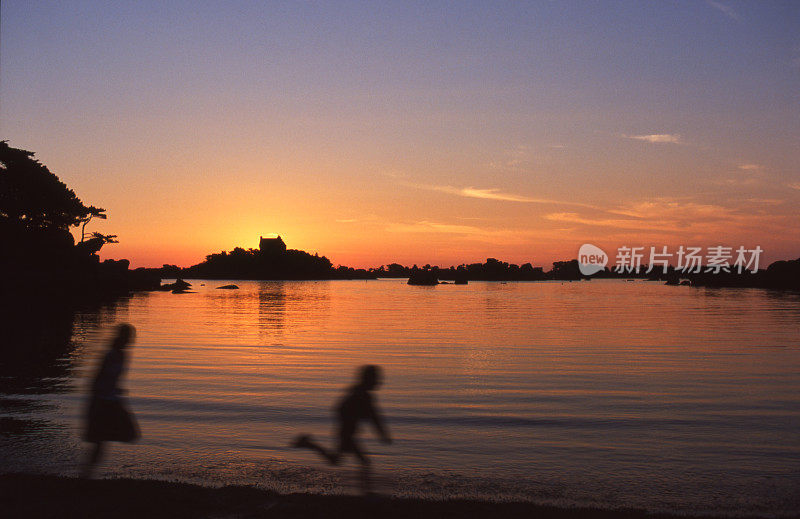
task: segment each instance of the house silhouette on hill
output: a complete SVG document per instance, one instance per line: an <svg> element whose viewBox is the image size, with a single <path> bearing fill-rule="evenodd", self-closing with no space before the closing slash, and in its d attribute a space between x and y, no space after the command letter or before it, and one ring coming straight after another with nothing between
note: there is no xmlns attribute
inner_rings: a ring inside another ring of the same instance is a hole
<svg viewBox="0 0 800 519"><path fill-rule="evenodd" d="M261 235L259 245L259 250L263 253L276 255L285 253L287 249L286 245L280 236L278 236L275 238L265 238Z"/></svg>

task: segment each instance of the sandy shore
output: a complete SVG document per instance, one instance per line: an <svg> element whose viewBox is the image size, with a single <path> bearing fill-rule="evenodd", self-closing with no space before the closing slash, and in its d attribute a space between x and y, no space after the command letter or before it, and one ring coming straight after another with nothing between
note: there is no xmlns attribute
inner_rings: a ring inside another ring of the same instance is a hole
<svg viewBox="0 0 800 519"><path fill-rule="evenodd" d="M235 486L211 488L191 484L132 479L90 480L41 475L8 474L0 476L0 500L3 516L10 518L137 518L359 518L363 517L394 518L464 518L483 517L495 519L504 518L618 518L622 519L679 517L651 514L635 510L564 509L540 506L529 503L499 503L463 500L432 501L381 497L324 496L307 494L280 494L252 487Z"/></svg>

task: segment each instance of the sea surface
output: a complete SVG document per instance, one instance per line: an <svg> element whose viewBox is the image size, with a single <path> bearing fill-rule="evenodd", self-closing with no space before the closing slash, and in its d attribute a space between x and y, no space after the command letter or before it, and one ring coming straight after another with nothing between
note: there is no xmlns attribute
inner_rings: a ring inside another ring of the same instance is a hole
<svg viewBox="0 0 800 519"><path fill-rule="evenodd" d="M566 506L629 507L658 511L779 516L800 513L800 295L756 289L712 289L668 286L647 281L535 282L472 282L466 286L413 287L400 280L285 282L238 281L239 290L215 289L231 282L192 280L194 294L142 293L99 307L64 311L31 309L37 324L3 339L7 353L0 362L0 467L4 470L76 475L86 447L81 441L86 390L117 322L131 322L138 331L124 384L143 435L137 444L111 444L101 475L191 481L212 485L247 483L284 491L355 493L356 463L348 459L341 467L329 467L313 453L290 448L291 439L303 432L333 446L333 408L363 363L381 365L386 380L375 396L395 443L384 446L367 425L360 432L373 463L379 492L391 495L525 500Z"/></svg>

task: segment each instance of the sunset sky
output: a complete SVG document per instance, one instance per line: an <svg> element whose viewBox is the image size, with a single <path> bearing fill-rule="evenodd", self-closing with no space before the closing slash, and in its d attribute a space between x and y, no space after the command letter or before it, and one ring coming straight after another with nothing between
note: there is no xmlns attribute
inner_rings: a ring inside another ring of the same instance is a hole
<svg viewBox="0 0 800 519"><path fill-rule="evenodd" d="M800 257L800 2L709 0L669 2L202 2L176 1L96 2L11 0L2 2L0 34L0 139L31 151L87 203L107 208L109 219L88 229L118 235L119 243L102 249L103 258L129 258L133 266L192 265L211 252L258 245L259 234L280 233L289 246L326 255L336 264L364 267L392 262L449 265L495 258L547 266L554 260L574 258L580 245L588 242L610 249L633 245L762 246L767 261Z"/></svg>

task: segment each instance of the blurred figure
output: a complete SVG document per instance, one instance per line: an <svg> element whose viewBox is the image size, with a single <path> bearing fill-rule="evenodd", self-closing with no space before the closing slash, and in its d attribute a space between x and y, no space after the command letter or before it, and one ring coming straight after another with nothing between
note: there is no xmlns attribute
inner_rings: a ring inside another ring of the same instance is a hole
<svg viewBox="0 0 800 519"><path fill-rule="evenodd" d="M371 420L383 443L390 444L391 440L380 415L376 409L370 392L381 385L381 371L379 366L371 365L365 365L360 368L356 384L352 386L337 407L338 435L338 445L335 450L329 451L313 441L310 436L304 435L298 436L291 446L297 448L307 448L317 452L333 465L337 465L344 453L351 453L361 462L361 472L362 486L365 493L371 493L370 480L370 463L364 450L356 439L359 423L363 420Z"/></svg>
<svg viewBox="0 0 800 519"><path fill-rule="evenodd" d="M87 423L84 440L94 444L83 468L83 477L90 478L95 467L102 457L104 442L110 441L133 442L139 438L139 430L134 417L127 409L119 383L126 368L126 349L135 339L135 329L132 325L124 323L117 326L115 336L105 356L92 384L87 417Z"/></svg>

